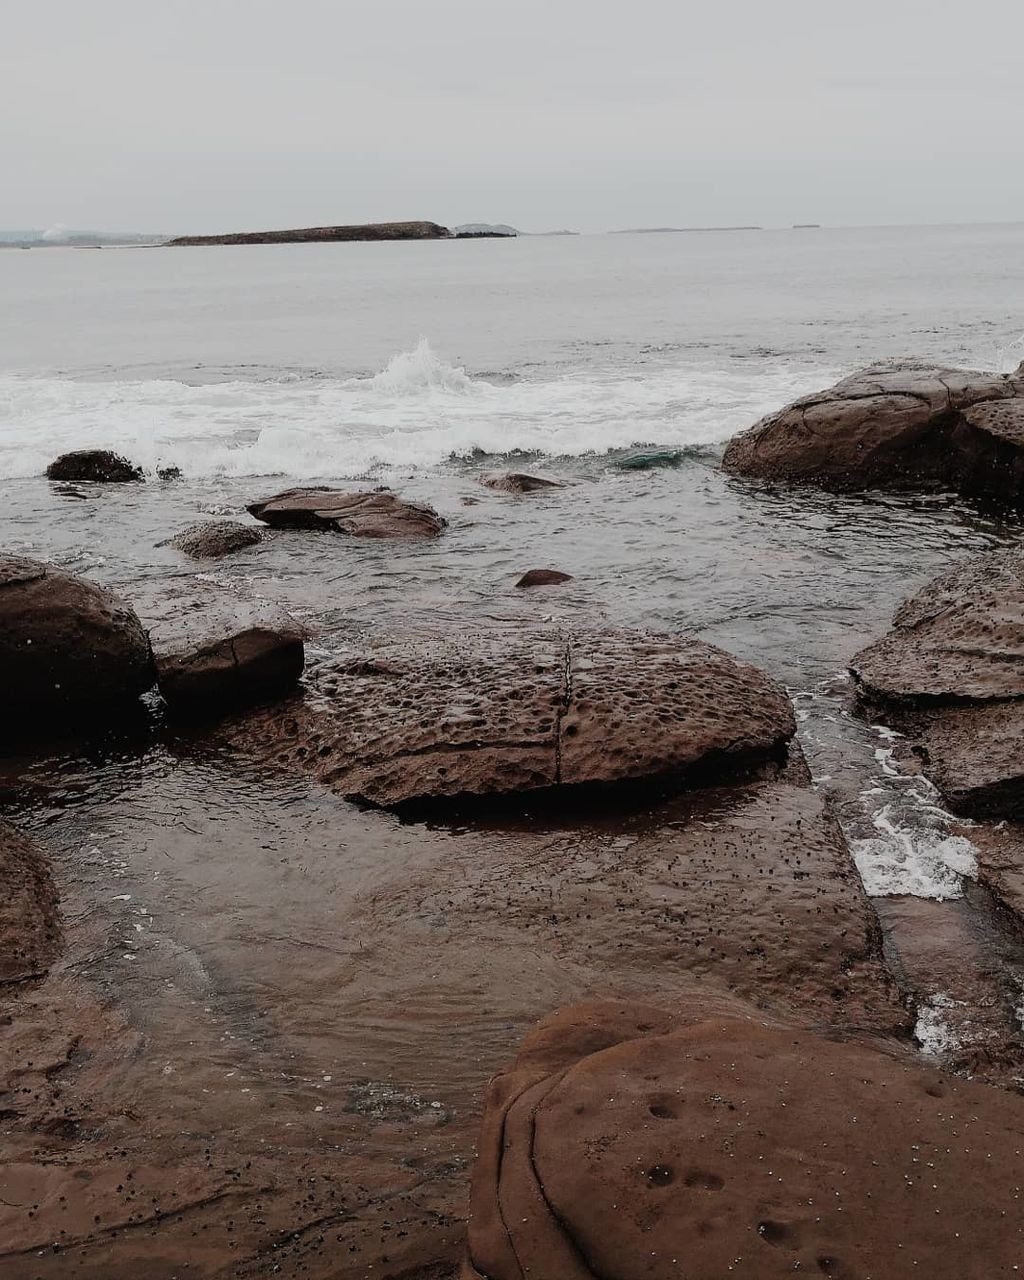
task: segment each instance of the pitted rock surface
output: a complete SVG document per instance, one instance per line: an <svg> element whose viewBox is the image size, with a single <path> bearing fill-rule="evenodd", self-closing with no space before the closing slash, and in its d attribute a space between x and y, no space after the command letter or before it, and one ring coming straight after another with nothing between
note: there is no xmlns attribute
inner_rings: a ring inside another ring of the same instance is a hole
<svg viewBox="0 0 1024 1280"><path fill-rule="evenodd" d="M265 533L257 527L233 521L215 521L194 524L160 545L168 545L195 559L214 559L256 545L262 541Z"/></svg>
<svg viewBox="0 0 1024 1280"><path fill-rule="evenodd" d="M523 473L510 473L490 473L481 478L480 483L486 487L497 491L515 494L521 494L567 487L564 482L546 477Z"/></svg>
<svg viewBox="0 0 1024 1280"><path fill-rule="evenodd" d="M273 527L333 530L350 536L372 538L427 538L439 536L448 523L428 506L407 502L388 492L346 492L314 487L292 489L250 505L247 510L256 518Z"/></svg>
<svg viewBox="0 0 1024 1280"><path fill-rule="evenodd" d="M923 1275L950 1280L978 1274L981 1253L985 1274L1012 1274L1024 1247L1020 1202L1024 1165L1024 1113L1011 1093L944 1075L890 1049L834 1040L765 1021L753 1011L724 1017L714 1008L674 1020L656 1009L613 1006L562 1011L529 1037L514 1068L489 1086L474 1175L465 1280L525 1280L536 1275L562 1280L717 1279L735 1273L773 1280L798 1274L903 1280Z"/></svg>
<svg viewBox="0 0 1024 1280"><path fill-rule="evenodd" d="M383 645L321 677L322 693L290 708L288 714L246 722L239 740L262 756L307 771L347 797L386 807L414 801L518 792L568 785L665 779L682 784L698 771L714 778L782 757L796 726L790 700L768 677L717 649L688 638L620 632L575 635L521 630L482 631L470 637L400 641Z"/></svg>
<svg viewBox="0 0 1024 1280"><path fill-rule="evenodd" d="M47 717L53 716L52 732L56 736L64 727L64 717L84 715L105 724L124 704L133 702L154 683L147 637L133 609L112 593L50 565L20 557L0 555L0 745L10 745L31 728L34 736L48 731Z"/></svg>
<svg viewBox="0 0 1024 1280"><path fill-rule="evenodd" d="M193 714L251 705L280 696L297 683L304 667L304 638L302 629L285 611L265 602L244 599L225 588L192 580L139 590L136 605L149 633L160 692L170 707Z"/></svg>
<svg viewBox="0 0 1024 1280"><path fill-rule="evenodd" d="M63 454L48 466L46 474L48 479L59 481L82 482L121 483L144 480L143 471L122 456L107 450L80 450Z"/></svg>
<svg viewBox="0 0 1024 1280"><path fill-rule="evenodd" d="M854 657L850 665L860 697L869 709L908 736L915 757L955 810L975 816L1018 816L1024 812L1024 768L1018 747L1024 727L1024 554L1006 550L972 557L938 577L896 611L892 632Z"/></svg>
<svg viewBox="0 0 1024 1280"><path fill-rule="evenodd" d="M898 490L949 487L971 494L1015 502L1024 497L1021 416L1024 411L1024 374L1020 369L1014 376L948 369L909 363L877 365L848 377L826 391L807 396L765 418L730 442L723 459L725 469L735 474L793 481L809 481L838 490L874 487Z"/></svg>
<svg viewBox="0 0 1024 1280"><path fill-rule="evenodd" d="M36 843L5 822L0 821L0 993L5 985L44 977L57 952L60 936L56 890L46 855Z"/></svg>

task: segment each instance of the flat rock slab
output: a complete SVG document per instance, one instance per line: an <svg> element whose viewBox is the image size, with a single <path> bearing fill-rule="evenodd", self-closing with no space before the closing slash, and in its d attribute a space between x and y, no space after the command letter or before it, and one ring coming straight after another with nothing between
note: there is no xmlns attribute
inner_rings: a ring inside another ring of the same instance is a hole
<svg viewBox="0 0 1024 1280"><path fill-rule="evenodd" d="M246 509L256 518L273 527L333 530L350 536L372 538L430 538L438 536L448 523L428 506L407 502L388 492L345 492L323 488L296 488L251 505Z"/></svg>
<svg viewBox="0 0 1024 1280"><path fill-rule="evenodd" d="M145 630L131 607L112 593L84 579L65 573L53 565L13 556L0 556L0 746L22 733L61 735L69 716L103 725L152 686L154 677Z"/></svg>
<svg viewBox="0 0 1024 1280"><path fill-rule="evenodd" d="M783 691L761 672L710 646L689 638L616 632L571 636L551 630L499 630L454 638L388 642L320 677L323 694L293 707L289 715L248 721L240 739L256 755L309 772L348 798L385 807L420 801L486 796L577 785L668 779L680 785L708 772L714 779L782 757L796 728L791 704Z"/></svg>
<svg viewBox="0 0 1024 1280"><path fill-rule="evenodd" d="M244 599L223 588L190 580L139 591L137 606L149 633L160 692L171 708L193 714L247 706L280 696L296 684L304 667L304 633L294 619L274 605Z"/></svg>
<svg viewBox="0 0 1024 1280"><path fill-rule="evenodd" d="M139 481L144 479L142 468L136 466L122 456L107 450L81 450L63 454L48 466L46 474L48 479L58 481L116 483Z"/></svg>
<svg viewBox="0 0 1024 1280"><path fill-rule="evenodd" d="M1014 551L1000 551L969 558L934 580L896 611L892 632L854 657L850 666L860 698L872 715L877 715L908 736L913 755L953 808L972 816L1017 816L1024 811L1024 767L1019 746L1024 728L1024 556Z"/></svg>
<svg viewBox="0 0 1024 1280"><path fill-rule="evenodd" d="M1021 1200L1024 1175L1024 1111L1013 1093L947 1076L869 1044L829 1040L758 1018L694 1014L675 1023L655 1007L589 1006L556 1015L529 1037L513 1070L493 1080L488 1093L473 1184L465 1280L520 1280L535 1275L565 1280L679 1280L716 1280L734 1273L770 1280L801 1274L847 1278L963 1280L966 1276L1012 1274L1024 1251Z"/></svg>
<svg viewBox="0 0 1024 1280"><path fill-rule="evenodd" d="M215 559L258 544L263 540L264 531L255 526L233 521L214 521L194 524L160 545L170 546L195 559Z"/></svg>
<svg viewBox="0 0 1024 1280"><path fill-rule="evenodd" d="M57 952L60 939L57 894L47 857L36 843L5 822L0 821L0 991L6 985L40 978L45 975Z"/></svg>
<svg viewBox="0 0 1024 1280"><path fill-rule="evenodd" d="M730 441L722 465L734 474L793 481L809 481L840 490L870 487L900 490L948 487L970 494L1017 502L1024 494L1024 462L1019 455L1024 435L1020 430L1024 398L1024 374L1011 376L942 368L910 363L876 365L846 378L828 390L799 399Z"/></svg>

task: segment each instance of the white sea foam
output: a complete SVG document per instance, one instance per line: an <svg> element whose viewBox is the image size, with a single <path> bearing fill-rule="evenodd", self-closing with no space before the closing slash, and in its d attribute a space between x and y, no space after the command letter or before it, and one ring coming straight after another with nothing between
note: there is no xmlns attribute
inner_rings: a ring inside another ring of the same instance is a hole
<svg viewBox="0 0 1024 1280"><path fill-rule="evenodd" d="M442 361L424 340L413 350L395 355L379 373L363 378L290 377L279 381L229 381L197 386L169 379L105 382L0 374L0 475L12 478L40 475L55 455L74 448L99 447L118 449L147 468L175 464L188 476L280 474L300 479L357 477L377 468L437 466L453 456L521 451L573 457L651 442L674 448L721 441L770 409L830 377L776 368L768 372L646 365L495 384Z"/></svg>
<svg viewBox="0 0 1024 1280"><path fill-rule="evenodd" d="M919 1006L914 1034L925 1054L939 1057L960 1047L963 1042L960 1029L955 1026L957 1011L966 1011L966 1004L942 993L937 993Z"/></svg>

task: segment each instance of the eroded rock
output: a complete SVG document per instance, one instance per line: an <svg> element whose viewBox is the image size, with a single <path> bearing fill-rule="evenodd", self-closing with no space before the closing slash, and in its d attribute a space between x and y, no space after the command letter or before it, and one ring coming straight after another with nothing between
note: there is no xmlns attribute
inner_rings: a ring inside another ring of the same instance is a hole
<svg viewBox="0 0 1024 1280"><path fill-rule="evenodd" d="M264 536L263 531L254 526L232 521L212 521L194 524L160 545L169 545L195 559L209 559L218 558L258 544Z"/></svg>
<svg viewBox="0 0 1024 1280"><path fill-rule="evenodd" d="M315 487L292 489L248 506L250 514L272 527L334 530L351 536L371 538L425 538L438 536L448 523L428 506L407 502L388 492L351 493Z"/></svg>
<svg viewBox="0 0 1024 1280"><path fill-rule="evenodd" d="M803 397L729 442L722 465L734 474L793 481L808 481L839 490L875 487L892 490L950 487L968 494L1015 502L1024 498L1023 416L1024 374L999 375L898 362L873 366L846 378L827 391Z"/></svg>
<svg viewBox="0 0 1024 1280"><path fill-rule="evenodd" d="M68 717L93 719L101 726L116 718L118 712L152 686L154 677L146 634L133 609L112 593L45 563L15 556L1 556L0 569L0 744L9 744L23 737L60 734Z"/></svg>
<svg viewBox="0 0 1024 1280"><path fill-rule="evenodd" d="M504 794L584 784L664 780L677 787L709 773L715 780L783 757L796 726L790 700L767 676L720 650L688 638L621 632L572 636L518 629L515 633L483 631L469 637L391 642L320 677L325 696L295 706L288 715L248 722L240 741L263 756L308 772L349 798L388 808L421 801Z"/></svg>
<svg viewBox="0 0 1024 1280"><path fill-rule="evenodd" d="M242 598L227 589L193 581L140 590L136 604L149 633L160 693L173 710L191 715L213 713L275 699L295 685L304 667L304 640L302 628L286 613L272 604Z"/></svg>
<svg viewBox="0 0 1024 1280"><path fill-rule="evenodd" d="M956 810L976 816L1015 816L1024 812L1024 768L1018 747L1024 727L1024 556L1013 550L973 556L931 582L896 611L892 632L856 655L850 665L861 700L868 710L910 737L913 750L923 769Z"/></svg>
<svg viewBox="0 0 1024 1280"><path fill-rule="evenodd" d="M81 482L120 483L144 480L144 474L141 467L136 466L122 456L108 450L78 450L61 455L47 467L47 479L58 481Z"/></svg>
<svg viewBox="0 0 1024 1280"><path fill-rule="evenodd" d="M490 489L513 494L520 494L566 487L564 482L545 477L522 473L507 472L505 473L492 473L481 477L480 483Z"/></svg>
<svg viewBox="0 0 1024 1280"><path fill-rule="evenodd" d="M739 1265L761 1280L800 1274L909 1280L922 1274L952 1280L975 1273L981 1247L987 1272L1011 1271L1021 1253L1020 1184L1024 1168L1024 1114L1013 1094L930 1070L890 1048L831 1039L766 1021L753 1011L725 1017L713 1006L674 1019L659 1009L616 1004L557 1013L528 1038L514 1067L489 1086L474 1177L465 1280L518 1280L533 1274L576 1280L725 1276Z"/></svg>
<svg viewBox="0 0 1024 1280"><path fill-rule="evenodd" d="M0 992L5 986L43 977L56 955L60 937L57 894L46 855L37 844L5 822L0 821Z"/></svg>

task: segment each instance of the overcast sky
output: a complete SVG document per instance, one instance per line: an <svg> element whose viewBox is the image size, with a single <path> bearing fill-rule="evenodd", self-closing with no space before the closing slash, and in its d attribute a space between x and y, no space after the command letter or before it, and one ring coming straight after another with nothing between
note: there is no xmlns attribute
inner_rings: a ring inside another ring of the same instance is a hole
<svg viewBox="0 0 1024 1280"><path fill-rule="evenodd" d="M510 222L526 229L809 222L836 224L1023 220L1024 4L1019 0L856 0L843 6L827 0L522 0L507 4L467 0L63 0L6 0L0 22L0 228L74 227L195 233L399 218Z"/></svg>

